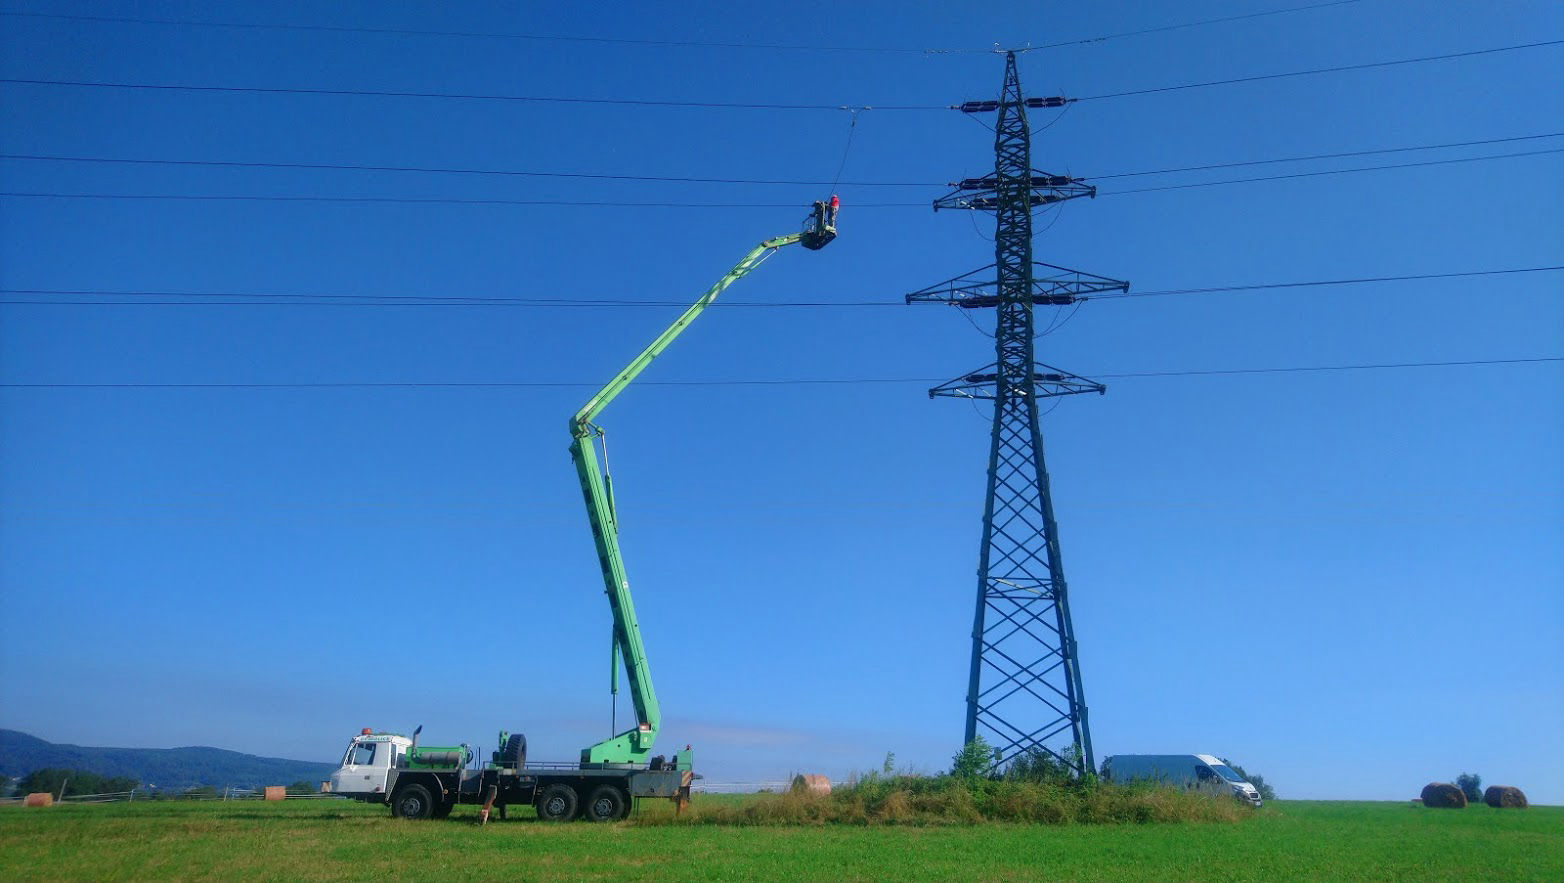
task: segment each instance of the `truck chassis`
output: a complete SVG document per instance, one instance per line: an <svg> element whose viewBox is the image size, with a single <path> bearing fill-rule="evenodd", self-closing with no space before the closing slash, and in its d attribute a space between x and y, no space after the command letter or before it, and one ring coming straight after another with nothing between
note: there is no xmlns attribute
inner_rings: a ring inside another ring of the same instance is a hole
<svg viewBox="0 0 1564 883"><path fill-rule="evenodd" d="M541 821L567 821L577 818L600 822L620 820L628 815L635 799L646 797L673 799L680 808L688 803L693 774L690 770L631 768L588 768L562 763L509 768L449 770L395 769L390 772L384 794L363 795L362 799L387 801L394 816L410 819L445 818L459 804L480 805L490 801L503 811L506 806L534 805Z"/></svg>

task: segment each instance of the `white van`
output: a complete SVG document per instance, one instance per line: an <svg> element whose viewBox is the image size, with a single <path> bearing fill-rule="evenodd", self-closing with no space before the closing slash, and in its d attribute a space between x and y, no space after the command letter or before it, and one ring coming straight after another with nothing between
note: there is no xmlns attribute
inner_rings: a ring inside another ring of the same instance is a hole
<svg viewBox="0 0 1564 883"><path fill-rule="evenodd" d="M1154 781L1185 788L1209 787L1230 789L1234 796L1257 807L1263 805L1258 790L1218 758L1210 755L1113 755L1104 761L1104 775L1107 780L1123 783L1138 780Z"/></svg>

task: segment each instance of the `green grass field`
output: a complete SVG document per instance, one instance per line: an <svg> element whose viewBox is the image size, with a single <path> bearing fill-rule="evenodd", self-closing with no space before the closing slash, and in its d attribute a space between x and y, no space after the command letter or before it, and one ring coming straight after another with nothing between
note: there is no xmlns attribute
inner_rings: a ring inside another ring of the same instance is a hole
<svg viewBox="0 0 1564 883"><path fill-rule="evenodd" d="M409 822L392 819L383 808L328 801L130 804L0 809L0 879L181 879L202 878L295 879L609 879L967 880L1280 879L1391 880L1416 879L1564 880L1564 808L1431 810L1400 803L1281 801L1240 822L1118 825L826 826L765 827L544 824L528 818L475 826L476 811L463 806L449 821Z"/></svg>

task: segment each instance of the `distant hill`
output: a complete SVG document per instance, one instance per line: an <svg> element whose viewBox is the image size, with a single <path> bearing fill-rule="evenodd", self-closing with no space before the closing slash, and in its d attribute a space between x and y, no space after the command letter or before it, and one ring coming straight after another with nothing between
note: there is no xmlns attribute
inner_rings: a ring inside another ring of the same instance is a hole
<svg viewBox="0 0 1564 883"><path fill-rule="evenodd" d="M80 769L111 777L131 777L143 784L153 784L168 790L198 785L227 786L251 786L289 784L298 781L317 783L326 779L335 767L331 764L263 757L211 747L186 747L166 749L91 747L52 743L19 731L0 729L0 776L21 777L37 769L50 768Z"/></svg>

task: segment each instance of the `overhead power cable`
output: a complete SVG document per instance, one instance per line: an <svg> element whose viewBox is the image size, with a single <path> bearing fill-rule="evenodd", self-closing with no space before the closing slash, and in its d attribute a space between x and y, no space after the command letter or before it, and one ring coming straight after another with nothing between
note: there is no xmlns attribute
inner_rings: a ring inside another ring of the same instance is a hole
<svg viewBox="0 0 1564 883"><path fill-rule="evenodd" d="M1472 57L1519 50L1564 45L1564 40L1551 40L1485 49L1386 61L1355 64L1200 82L1099 94L1071 99L1077 101L1100 100L1154 94L1193 89L1340 72L1374 69L1396 66Z"/></svg>
<svg viewBox="0 0 1564 883"><path fill-rule="evenodd" d="M0 191L0 197L97 200L153 200L211 202L215 201L309 203L524 206L622 208L690 208L707 209L800 208L800 203L632 201L561 199L516 199L494 198L281 195L221 194L131 194L22 191ZM1564 152L1564 147L1482 156L1286 174L1238 179L1098 192L1098 197L1313 177L1527 157ZM928 208L928 202L856 202L853 209Z"/></svg>
<svg viewBox="0 0 1564 883"><path fill-rule="evenodd" d="M155 165L190 167L355 171L620 181L741 185L812 186L841 183L854 187L940 187L949 183L932 181L918 182L792 180L721 177L671 176L502 169L488 168L296 162L142 158L16 153L0 153L0 160L37 161L92 164ZM1161 169L1078 176L1081 180L1098 181L1118 178L1150 176L1251 166L1499 144L1564 137L1564 131L1464 141L1423 144L1254 160L1245 160Z"/></svg>
<svg viewBox="0 0 1564 883"><path fill-rule="evenodd" d="M508 200L504 198L416 197L282 197L276 195L224 194L62 194L58 192L0 191L0 197L57 198L64 200L173 200L177 202L252 202L397 203L401 205L510 205L575 206L579 208L801 208L802 203L716 202L614 202L610 200ZM861 202L852 204L852 208L929 208L929 202Z"/></svg>
<svg viewBox="0 0 1564 883"><path fill-rule="evenodd" d="M862 109L888 111L926 111L955 109L958 105L900 105L860 103L815 104L760 102L725 102L473 93L347 89L231 86L26 78L0 78L0 84L208 93L378 97L543 103L684 108L831 111ZM1414 58L1356 64L1114 92L1069 99L1073 101L1100 100L1338 72L1353 71L1471 57L1564 44L1564 40L1552 40Z"/></svg>
<svg viewBox="0 0 1564 883"><path fill-rule="evenodd" d="M71 305L200 306L457 306L582 307L605 308L638 307L674 308L688 306L685 301L452 295L421 295L303 292L247 292L66 289L0 288L0 295L48 295L147 298L213 298L217 301L184 300L172 301L74 301L68 300L4 301L0 304ZM1424 281L1564 271L1564 265L1316 280L1306 280L1100 294L1081 299L1093 300L1220 293L1312 287L1327 287L1409 281ZM779 301L719 300L711 306L721 308L787 308L906 307L904 299L889 300L845 301Z"/></svg>
<svg viewBox="0 0 1564 883"><path fill-rule="evenodd" d="M472 388L595 388L600 384L592 382L522 381L518 382L319 382L235 383L213 382L189 383L0 383L0 388L25 389L243 389L272 388L305 389L381 388L392 389L415 388L453 389ZM1320 372L1530 364L1564 362L1564 356L1492 359L1270 367L1237 369L1189 370L1089 374L1104 379L1228 376ZM810 379L743 379L664 381L640 381L640 385L676 387L908 384L940 383L943 378L814 378Z"/></svg>
<svg viewBox="0 0 1564 883"><path fill-rule="evenodd" d="M1355 4L1359 0L1334 0L1334 2L1326 2L1309 5L1242 14L1115 33L1092 38L1075 39L1025 47L1019 51L1031 51L1098 43L1112 40L1237 21Z"/></svg>
<svg viewBox="0 0 1564 883"><path fill-rule="evenodd" d="M412 98L510 102L724 109L791 110L850 110L856 108L893 111L948 110L950 105L871 105L716 102L502 94L348 89L220 86L208 85L132 83L128 82L39 79L0 78L2 84L56 86L134 90L209 93L337 96Z"/></svg>
<svg viewBox="0 0 1564 883"><path fill-rule="evenodd" d="M1121 190L1101 191L1098 196L1112 196L1207 187L1323 176L1443 165L1502 159L1517 158L1564 152L1564 148L1547 149L1476 157L1469 157L1354 168L1292 173L1231 180L1159 186Z"/></svg>
<svg viewBox="0 0 1564 883"><path fill-rule="evenodd" d="M1120 178L1162 175L1260 165L1355 157L1495 144L1564 137L1564 132L1555 132L1467 141L1403 146L1243 161L1233 161L1211 164L1129 172L1081 176L1082 180L1097 181Z"/></svg>
<svg viewBox="0 0 1564 883"><path fill-rule="evenodd" d="M1246 291L1367 284L1403 281L1417 281L1509 275L1527 273L1564 271L1564 265L1426 274L1348 278L1342 279L1263 283L1246 285L1122 292L1093 295L1085 299L1096 300L1164 296L1175 296Z"/></svg>
<svg viewBox="0 0 1564 883"><path fill-rule="evenodd" d="M392 36L424 36L454 38L475 38L677 48L755 49L759 50L901 54L905 55L992 54L994 48L935 48L844 46L708 41L659 40L512 32L442 30L244 22L5 11L0 16L23 18L120 24L137 24L251 30L368 34ZM1026 47L1026 51L1090 44L1143 35L1354 4L1360 0L1333 0L1325 2L1153 27Z"/></svg>

